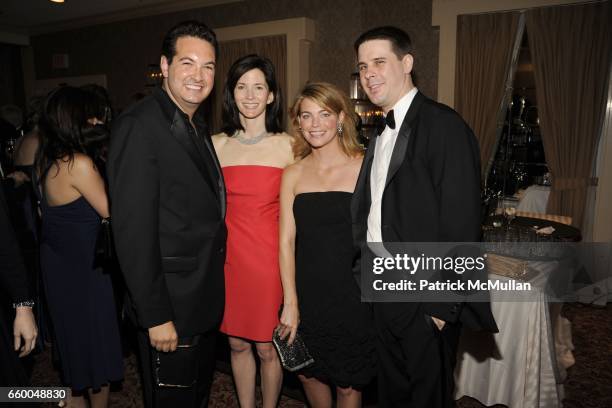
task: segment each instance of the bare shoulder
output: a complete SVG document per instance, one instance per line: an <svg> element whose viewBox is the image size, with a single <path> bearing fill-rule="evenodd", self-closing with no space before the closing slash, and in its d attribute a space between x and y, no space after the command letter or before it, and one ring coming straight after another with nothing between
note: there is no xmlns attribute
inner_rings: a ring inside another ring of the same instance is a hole
<svg viewBox="0 0 612 408"><path fill-rule="evenodd" d="M286 158L287 162L285 163L290 164L295 162L293 151L294 137L288 133L282 132L283 133L278 133L272 136L276 148L283 153Z"/></svg>
<svg viewBox="0 0 612 408"><path fill-rule="evenodd" d="M228 136L224 133L223 132L212 136L211 138L215 149L218 150L224 146L228 139Z"/></svg>
<svg viewBox="0 0 612 408"><path fill-rule="evenodd" d="M15 149L15 164L20 165L28 165L33 163L35 158L36 152L40 143L39 142L39 137L37 131L30 131L18 140L17 145Z"/></svg>
<svg viewBox="0 0 612 408"><path fill-rule="evenodd" d="M277 138L278 141L282 143L286 143L291 144L293 143L294 137L291 135L285 132L280 132L282 133L277 133L272 136L272 137Z"/></svg>
<svg viewBox="0 0 612 408"><path fill-rule="evenodd" d="M291 181L291 180L295 182L300 176L304 170L304 165L303 160L299 160L285 167L283 171L283 179L286 180Z"/></svg>
<svg viewBox="0 0 612 408"><path fill-rule="evenodd" d="M30 131L24 135L20 144L23 148L28 149L34 149L38 148L40 141L40 139L37 131Z"/></svg>
<svg viewBox="0 0 612 408"><path fill-rule="evenodd" d="M269 138L274 141L275 144L288 148L292 148L294 139L294 137L287 133L283 132L281 133L277 133L270 136Z"/></svg>
<svg viewBox="0 0 612 408"><path fill-rule="evenodd" d="M93 161L88 155L81 153L75 153L72 162L68 162L65 158L62 162L61 167L65 167L72 176L81 177L89 177L95 174L99 174L99 173Z"/></svg>
<svg viewBox="0 0 612 408"><path fill-rule="evenodd" d="M361 153L357 155L356 155L351 158L350 164L352 167L356 167L358 169L360 168L363 162L364 156L364 155L365 154Z"/></svg>

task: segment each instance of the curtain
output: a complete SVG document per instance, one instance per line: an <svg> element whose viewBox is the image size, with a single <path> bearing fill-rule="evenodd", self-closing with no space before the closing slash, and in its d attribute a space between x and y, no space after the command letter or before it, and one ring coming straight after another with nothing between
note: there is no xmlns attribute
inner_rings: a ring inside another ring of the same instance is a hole
<svg viewBox="0 0 612 408"><path fill-rule="evenodd" d="M520 20L520 12L507 12L458 16L457 29L457 51L455 93L455 108L473 130L480 146L482 177L486 177L485 173L489 163L493 156L498 136L498 122L506 89L506 83L512 68L512 56Z"/></svg>
<svg viewBox="0 0 612 408"><path fill-rule="evenodd" d="M539 8L526 11L526 23L531 53L534 64L540 126L547 163L552 175L552 186L547 209L548 213L572 216L574 226L582 226L588 186L592 183L593 160L602 123L611 53L610 1L577 5Z"/></svg>
<svg viewBox="0 0 612 408"><path fill-rule="evenodd" d="M228 71L232 64L239 58L251 54L256 54L270 59L275 68L277 82L281 90L283 97L286 89L286 39L284 35L261 37L234 41L220 42L219 47L219 56L216 67L214 94L212 98L212 113L213 133L218 133L221 129L221 110L223 93ZM283 127L286 122L286 112L283 112Z"/></svg>

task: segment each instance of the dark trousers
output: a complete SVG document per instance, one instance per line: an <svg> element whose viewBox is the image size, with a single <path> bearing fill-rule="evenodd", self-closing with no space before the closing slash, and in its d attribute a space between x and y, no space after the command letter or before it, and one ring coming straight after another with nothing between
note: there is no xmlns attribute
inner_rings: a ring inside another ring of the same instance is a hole
<svg viewBox="0 0 612 408"><path fill-rule="evenodd" d="M142 372L142 380L145 404L145 408L205 408L208 404L215 364L215 344L217 332L213 331L186 339L179 339L179 345L186 345L196 343L194 357L192 363L196 365L197 377L194 385L186 388L170 387L161 387L156 384L154 350L150 345L148 334L144 331L138 331L138 340L139 355ZM180 370L188 367L175 367Z"/></svg>
<svg viewBox="0 0 612 408"><path fill-rule="evenodd" d="M456 407L453 396L454 386L453 373L456 361L456 354L460 330L460 324L447 324L440 331L431 318L422 311L422 307L417 303L377 303L373 305L376 326L378 333L377 340L378 368L378 389L379 407L425 408L443 408Z"/></svg>

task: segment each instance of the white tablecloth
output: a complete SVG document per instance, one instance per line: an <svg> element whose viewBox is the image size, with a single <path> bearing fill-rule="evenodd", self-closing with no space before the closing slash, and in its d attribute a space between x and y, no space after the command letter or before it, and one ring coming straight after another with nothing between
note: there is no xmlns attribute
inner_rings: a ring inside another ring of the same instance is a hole
<svg viewBox="0 0 612 408"><path fill-rule="evenodd" d="M516 299L521 299L523 295L531 301L501 302L496 300L501 294L491 291L491 307L500 332L496 334L475 333L464 330L460 343L456 374L456 400L465 395L475 398L485 405L503 404L515 408L560 407L563 391L557 368L553 332L547 297L542 288L547 276L556 266L556 262L530 262L529 266L542 272L531 280L532 287L537 293L518 293ZM504 277L493 275L493 277L504 280Z"/></svg>
<svg viewBox="0 0 612 408"><path fill-rule="evenodd" d="M546 213L547 204L550 193L550 186L531 185L526 189L521 198L517 207L518 211L532 212L537 213Z"/></svg>

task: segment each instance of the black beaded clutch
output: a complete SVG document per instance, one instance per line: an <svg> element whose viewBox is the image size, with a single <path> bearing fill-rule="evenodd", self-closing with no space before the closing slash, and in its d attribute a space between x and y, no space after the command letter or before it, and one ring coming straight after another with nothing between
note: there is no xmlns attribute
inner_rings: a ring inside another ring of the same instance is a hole
<svg viewBox="0 0 612 408"><path fill-rule="evenodd" d="M289 336L286 336L285 339L281 339L280 335L278 330L274 330L272 341L280 357L283 367L289 371L292 372L302 369L314 363L314 360L308 351L303 340L299 334L299 332L297 333L293 343L289 345L288 342Z"/></svg>

